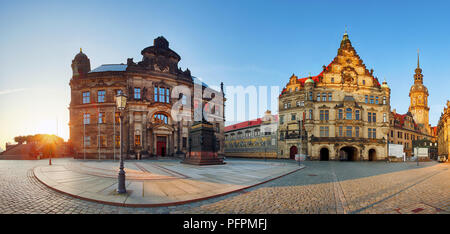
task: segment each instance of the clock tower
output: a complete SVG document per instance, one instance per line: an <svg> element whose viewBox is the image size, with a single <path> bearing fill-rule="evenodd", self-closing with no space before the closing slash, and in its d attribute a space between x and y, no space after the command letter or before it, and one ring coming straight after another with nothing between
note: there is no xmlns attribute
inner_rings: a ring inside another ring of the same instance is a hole
<svg viewBox="0 0 450 234"><path fill-rule="evenodd" d="M409 95L410 99L410 104L409 111L412 114L415 121L418 125L422 125L422 129L426 134L430 134L431 132L429 124L429 115L428 98L429 94L427 88L423 84L423 77L422 70L419 63L419 51L418 56L417 67L415 70L414 79L414 83L411 87Z"/></svg>

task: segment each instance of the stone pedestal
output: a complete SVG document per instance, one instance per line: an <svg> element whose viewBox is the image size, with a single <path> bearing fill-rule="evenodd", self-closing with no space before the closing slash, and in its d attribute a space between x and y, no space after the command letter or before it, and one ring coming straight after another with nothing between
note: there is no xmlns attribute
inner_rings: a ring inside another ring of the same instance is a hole
<svg viewBox="0 0 450 234"><path fill-rule="evenodd" d="M219 157L217 150L218 148L216 141L216 138L214 133L214 129L212 124L204 121L194 123L190 130L189 151L182 163L190 164L195 165L214 165L225 164L222 157Z"/></svg>

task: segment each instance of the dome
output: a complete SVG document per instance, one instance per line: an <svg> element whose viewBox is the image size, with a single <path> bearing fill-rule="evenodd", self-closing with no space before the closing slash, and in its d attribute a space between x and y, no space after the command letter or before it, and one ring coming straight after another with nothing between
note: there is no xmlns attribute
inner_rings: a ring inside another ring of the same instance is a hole
<svg viewBox="0 0 450 234"><path fill-rule="evenodd" d="M149 56L150 57L157 56L161 56L169 58L173 58L177 61L181 60L181 57L174 51L169 48L169 42L162 36L161 36L154 39L154 44L155 45L144 48L141 52L141 54L145 57Z"/></svg>
<svg viewBox="0 0 450 234"><path fill-rule="evenodd" d="M310 78L308 78L305 82L305 84L312 83L310 84L314 84L314 80Z"/></svg>
<svg viewBox="0 0 450 234"><path fill-rule="evenodd" d="M420 84L415 84L411 86L410 92L416 92L418 91L428 93L428 91L426 87L424 85Z"/></svg>
<svg viewBox="0 0 450 234"><path fill-rule="evenodd" d="M86 54L83 53L81 48L80 47L80 52L75 56L74 61L78 61L89 60Z"/></svg>
<svg viewBox="0 0 450 234"><path fill-rule="evenodd" d="M388 83L384 81L381 86L383 88L388 88L390 87L386 84Z"/></svg>

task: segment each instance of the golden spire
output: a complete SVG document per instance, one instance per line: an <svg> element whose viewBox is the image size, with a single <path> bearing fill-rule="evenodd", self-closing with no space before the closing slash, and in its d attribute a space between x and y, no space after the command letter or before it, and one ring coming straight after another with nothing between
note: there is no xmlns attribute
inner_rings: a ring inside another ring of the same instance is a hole
<svg viewBox="0 0 450 234"><path fill-rule="evenodd" d="M82 48L80 46L80 53L82 53Z"/></svg>
<svg viewBox="0 0 450 234"><path fill-rule="evenodd" d="M417 64L418 69L420 67L419 62L419 48L417 51L417 60L418 58Z"/></svg>

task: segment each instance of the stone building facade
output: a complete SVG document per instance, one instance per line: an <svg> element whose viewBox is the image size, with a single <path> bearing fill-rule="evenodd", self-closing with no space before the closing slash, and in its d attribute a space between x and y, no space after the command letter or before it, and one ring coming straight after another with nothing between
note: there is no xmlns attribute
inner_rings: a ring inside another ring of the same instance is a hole
<svg viewBox="0 0 450 234"><path fill-rule="evenodd" d="M116 94L122 93L128 96L127 106L124 111L123 132L124 148L122 152L129 157L134 157L138 154L144 156L180 156L185 154L189 147L189 136L188 131L194 119L194 109L206 100L204 111L207 115L210 122L214 124L219 154L224 155L224 101L223 84L221 91L215 91L191 75L189 68L184 71L177 67L181 57L175 52L169 48L169 42L163 37L159 37L154 40L154 45L140 51L144 59L136 64L132 59L128 59L126 64L105 64L91 71L89 58L80 50L72 62L73 75L70 81L71 92L70 113L70 140L76 152L75 158L90 158L95 159L118 158L120 146L120 124L119 113L116 108L115 99Z"/></svg>
<svg viewBox="0 0 450 234"><path fill-rule="evenodd" d="M369 71L351 44L347 33L345 33L341 42L337 55L328 66L323 66L323 70L318 76L302 78L292 75L279 97L279 130L278 152L279 158L294 158L296 154L300 152L307 155L313 160L384 160L387 155L387 135L389 131L390 90L385 81L382 85L373 74L373 70Z"/></svg>
<svg viewBox="0 0 450 234"><path fill-rule="evenodd" d="M272 115L270 111L266 111L265 115L261 118L260 118L231 125L225 127L225 155L228 157L239 157L262 158L277 158L277 127L278 115Z"/></svg>
<svg viewBox="0 0 450 234"><path fill-rule="evenodd" d="M447 159L450 158L450 101L447 101L446 106L441 114L437 127L437 131L438 151L438 155L442 155L447 156Z"/></svg>

